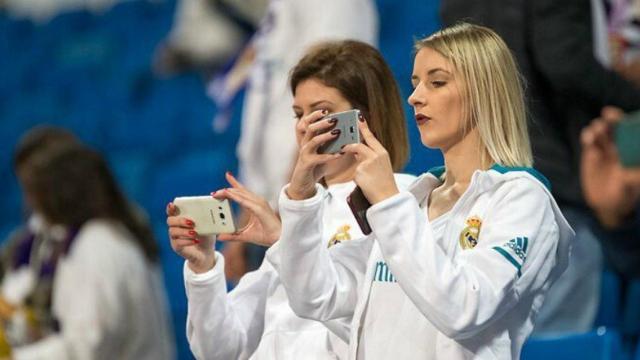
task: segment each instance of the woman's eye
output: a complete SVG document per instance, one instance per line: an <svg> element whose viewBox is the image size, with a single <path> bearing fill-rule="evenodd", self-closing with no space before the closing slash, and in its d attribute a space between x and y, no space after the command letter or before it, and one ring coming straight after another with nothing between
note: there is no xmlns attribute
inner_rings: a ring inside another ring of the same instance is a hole
<svg viewBox="0 0 640 360"><path fill-rule="evenodd" d="M318 110L322 111L323 110L327 111L327 113L332 113L332 111L330 109L326 108L315 108L311 110L311 112L320 111Z"/></svg>
<svg viewBox="0 0 640 360"><path fill-rule="evenodd" d="M435 88L441 87L447 84L446 83L445 81L432 81L432 83L433 87L437 87Z"/></svg>
<svg viewBox="0 0 640 360"><path fill-rule="evenodd" d="M296 113L295 115L294 113L294 119L295 119L299 121L303 115L301 114Z"/></svg>

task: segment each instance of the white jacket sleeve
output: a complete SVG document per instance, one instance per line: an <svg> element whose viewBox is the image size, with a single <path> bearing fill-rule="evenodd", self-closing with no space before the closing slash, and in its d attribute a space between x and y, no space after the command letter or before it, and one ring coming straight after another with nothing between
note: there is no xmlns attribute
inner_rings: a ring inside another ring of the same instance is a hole
<svg viewBox="0 0 640 360"><path fill-rule="evenodd" d="M328 249L322 238L322 209L325 190L317 184L317 193L313 198L300 201L289 200L283 188L280 197L280 213L282 220L282 229L281 238L269 254L271 262L276 269L287 292L292 309L299 316L325 322L329 320L352 316L358 296L357 291L366 271L366 264L373 242L370 238L348 241Z"/></svg>
<svg viewBox="0 0 640 360"><path fill-rule="evenodd" d="M193 274L185 261L184 270L185 286L188 300L187 337L193 354L199 359L248 359L257 347L261 339L264 327L264 317L268 288L276 273L264 263L258 270L244 275L236 288L228 294L224 274L224 258L220 253L216 253L216 264L210 271L202 274Z"/></svg>
<svg viewBox="0 0 640 360"><path fill-rule="evenodd" d="M543 189L529 180L518 179L506 182L495 192L483 218L477 246L472 249L464 250L454 258L448 256L442 244L436 242L424 210L420 208L414 196L404 191L371 207L367 215L386 262L403 290L423 315L448 337L458 339L470 338L484 329L514 306L524 292L535 291L543 286L556 262L555 252L558 242L558 228L549 197ZM459 238L444 238L445 243L458 246ZM464 223L465 219L451 219L450 221Z"/></svg>

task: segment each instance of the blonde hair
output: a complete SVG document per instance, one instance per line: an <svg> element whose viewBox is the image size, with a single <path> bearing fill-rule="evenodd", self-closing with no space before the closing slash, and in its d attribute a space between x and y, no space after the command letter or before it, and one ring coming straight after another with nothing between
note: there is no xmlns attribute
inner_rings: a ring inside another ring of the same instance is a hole
<svg viewBox="0 0 640 360"><path fill-rule="evenodd" d="M522 81L512 54L502 39L493 31L485 27L464 23L441 30L426 38L416 42L415 49L431 48L452 63L457 73L461 75L463 84L462 95L465 133L470 129L477 128L483 148L483 163L490 161L506 166L532 166L533 160L527 127L526 113L523 94Z"/></svg>

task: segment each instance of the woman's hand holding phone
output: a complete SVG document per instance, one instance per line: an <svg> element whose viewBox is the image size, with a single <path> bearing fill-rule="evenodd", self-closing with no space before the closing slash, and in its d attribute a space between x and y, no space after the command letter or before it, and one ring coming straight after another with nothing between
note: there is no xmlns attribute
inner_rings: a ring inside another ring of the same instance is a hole
<svg viewBox="0 0 640 360"><path fill-rule="evenodd" d="M640 168L624 168L620 160L619 153L611 131L624 117L622 110L612 107L605 107L602 111L601 116L593 120L591 124L582 129L581 140L582 144L581 173L582 188L587 204L591 207L602 224L607 227L614 228L622 224L625 220L636 208L640 199Z"/></svg>
<svg viewBox="0 0 640 360"><path fill-rule="evenodd" d="M245 209L249 215L248 223L243 228L232 234L222 234L218 235L218 240L223 241L235 241L252 243L264 246L271 246L280 238L281 223L278 216L265 199L247 190L231 173L227 172L225 176L232 188L223 189L212 194L212 196L218 199L228 199L237 203Z"/></svg>
<svg viewBox="0 0 640 360"><path fill-rule="evenodd" d="M188 265L193 272L198 273L207 272L215 266L215 253L213 245L216 239L212 236L206 237L200 237L195 230L195 223L191 220L184 217L178 216L178 209L173 203L169 203L166 208L168 231L172 249L179 255L188 261Z"/></svg>
<svg viewBox="0 0 640 360"><path fill-rule="evenodd" d="M359 129L364 143L346 145L343 149L343 153L352 153L355 157L359 164L356 170L355 181L371 204L375 204L399 193L395 180L393 170L388 152L376 138L369 128L364 117L359 120Z"/></svg>
<svg viewBox="0 0 640 360"><path fill-rule="evenodd" d="M296 127L296 134L301 137L298 158L292 175L290 184L287 190L287 195L294 200L302 200L315 196L315 185L325 174L324 164L341 156L341 153L333 154L318 154L318 148L325 143L338 137L340 133L338 129L330 130L337 123L332 119L322 119L328 112L325 110L318 110L302 118L298 123Z"/></svg>

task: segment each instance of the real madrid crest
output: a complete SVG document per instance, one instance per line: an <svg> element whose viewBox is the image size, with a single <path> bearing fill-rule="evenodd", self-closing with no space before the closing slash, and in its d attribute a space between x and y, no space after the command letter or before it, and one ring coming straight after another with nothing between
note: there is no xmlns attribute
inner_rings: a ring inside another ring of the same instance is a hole
<svg viewBox="0 0 640 360"><path fill-rule="evenodd" d="M474 248L477 245L479 237L482 220L476 216L472 216L466 220L467 227L463 229L460 235L459 241L460 245L463 250L470 249Z"/></svg>
<svg viewBox="0 0 640 360"><path fill-rule="evenodd" d="M338 227L337 232L329 241L328 246L329 247L330 247L339 243L343 241L350 240L351 240L351 237L349 233L350 227L349 225L345 225Z"/></svg>

